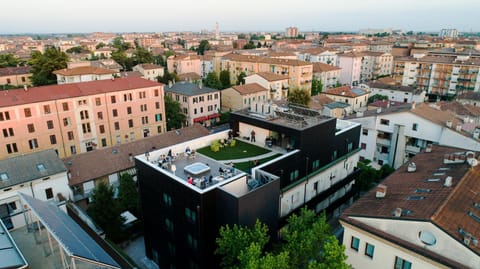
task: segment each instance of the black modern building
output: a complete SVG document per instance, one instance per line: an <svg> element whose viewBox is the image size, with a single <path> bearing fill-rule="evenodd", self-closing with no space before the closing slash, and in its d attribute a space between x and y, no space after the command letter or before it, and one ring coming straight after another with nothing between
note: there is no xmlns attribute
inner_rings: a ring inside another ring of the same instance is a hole
<svg viewBox="0 0 480 269"><path fill-rule="evenodd" d="M146 254L162 268L217 268L219 259L214 254L215 242L220 226L227 224L253 225L257 219L267 224L271 233L271 238L275 240L279 230L288 216L305 205L319 212L324 210L335 215L339 215L344 204L350 202L354 191L353 184L358 173L355 167L358 161L360 124L325 117L314 111L297 107L282 109L268 106L259 109L268 113L247 110L231 113L231 128L237 139L249 139L255 134L255 144L268 147L285 153L279 157L254 167L250 174L235 169L197 153L194 157L183 155L186 148L195 149L209 145L214 140L228 137L228 131L210 135L181 144L136 156L135 160L145 225L144 229ZM171 149L173 153L173 161L161 162Z"/></svg>

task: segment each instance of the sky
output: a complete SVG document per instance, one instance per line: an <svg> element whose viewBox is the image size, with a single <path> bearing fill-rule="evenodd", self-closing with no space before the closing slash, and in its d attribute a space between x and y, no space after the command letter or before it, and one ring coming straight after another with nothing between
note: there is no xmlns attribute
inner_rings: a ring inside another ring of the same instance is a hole
<svg viewBox="0 0 480 269"><path fill-rule="evenodd" d="M152 32L213 30L217 21L220 26L220 31L284 31L287 26L296 26L301 31L357 31L361 29L389 28L418 31L438 31L444 28L455 28L461 31L480 31L480 0L474 0L293 0L179 0L175 1L151 0L124 1L120 0L83 0L79 1L61 0L0 0L0 34L37 33L70 33L109 32Z"/></svg>

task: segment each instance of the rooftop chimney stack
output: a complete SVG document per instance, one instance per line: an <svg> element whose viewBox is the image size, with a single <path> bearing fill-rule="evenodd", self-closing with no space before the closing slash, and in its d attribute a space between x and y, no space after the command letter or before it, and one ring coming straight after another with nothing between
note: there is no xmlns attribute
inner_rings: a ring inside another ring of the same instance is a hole
<svg viewBox="0 0 480 269"><path fill-rule="evenodd" d="M379 184L376 189L376 198L384 198L386 196L387 190L387 186L382 184Z"/></svg>

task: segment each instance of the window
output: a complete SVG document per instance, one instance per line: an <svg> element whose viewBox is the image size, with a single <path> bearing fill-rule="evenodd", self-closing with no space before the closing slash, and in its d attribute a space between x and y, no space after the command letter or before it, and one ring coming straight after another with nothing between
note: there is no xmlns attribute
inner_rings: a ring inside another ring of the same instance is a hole
<svg viewBox="0 0 480 269"><path fill-rule="evenodd" d="M99 125L99 131L102 135L103 133L104 135L105 131L104 125Z"/></svg>
<svg viewBox="0 0 480 269"><path fill-rule="evenodd" d="M78 104L79 106L84 105L85 105L87 104L87 100L85 99L81 100L78 100Z"/></svg>
<svg viewBox="0 0 480 269"><path fill-rule="evenodd" d="M106 147L107 146L107 142L106 138L102 138L101 141L102 147Z"/></svg>
<svg viewBox="0 0 480 269"><path fill-rule="evenodd" d="M10 120L10 117L9 112L5 111L7 112L0 112L0 121L3 121Z"/></svg>
<svg viewBox="0 0 480 269"><path fill-rule="evenodd" d="M111 102L112 104L116 103L116 96L111 96Z"/></svg>
<svg viewBox="0 0 480 269"><path fill-rule="evenodd" d="M24 109L25 117L31 117L32 116L31 109L30 108L26 108Z"/></svg>
<svg viewBox="0 0 480 269"><path fill-rule="evenodd" d="M360 239L353 236L352 235L351 242L351 248L355 250L356 251L360 250L359 249Z"/></svg>
<svg viewBox="0 0 480 269"><path fill-rule="evenodd" d="M194 108L194 113L196 116L197 112L197 108Z"/></svg>
<svg viewBox="0 0 480 269"><path fill-rule="evenodd" d="M188 221L195 223L196 221L196 213L195 211L190 209L191 208L185 208L185 215Z"/></svg>
<svg viewBox="0 0 480 269"><path fill-rule="evenodd" d="M101 104L101 99L97 97L96 99L95 97L95 100L96 106L100 106Z"/></svg>
<svg viewBox="0 0 480 269"><path fill-rule="evenodd" d="M174 229L173 223L169 218L165 218L165 224L166 228L169 232L173 232L173 227Z"/></svg>
<svg viewBox="0 0 480 269"><path fill-rule="evenodd" d="M167 195L169 194L164 193L163 196L163 200L164 204L168 206L172 206L172 201L171 196Z"/></svg>
<svg viewBox="0 0 480 269"><path fill-rule="evenodd" d="M28 142L29 144L29 148L32 149L38 148L38 142L36 138L32 139L31 138Z"/></svg>
<svg viewBox="0 0 480 269"><path fill-rule="evenodd" d="M51 112L50 105L45 105L43 106L44 112L44 114L50 114Z"/></svg>
<svg viewBox="0 0 480 269"><path fill-rule="evenodd" d="M127 107L127 114L132 114L132 108L131 107Z"/></svg>
<svg viewBox="0 0 480 269"><path fill-rule="evenodd" d="M67 118L64 118L63 121L63 125L65 126L69 126L70 124L70 120L67 116Z"/></svg>
<svg viewBox="0 0 480 269"><path fill-rule="evenodd" d="M389 120L383 119L381 119L380 122L380 124L385 125L389 125Z"/></svg>
<svg viewBox="0 0 480 269"><path fill-rule="evenodd" d="M83 123L82 126L82 131L85 135L85 133L90 133L91 131L90 123Z"/></svg>
<svg viewBox="0 0 480 269"><path fill-rule="evenodd" d="M29 133L31 133L35 132L35 129L34 124L28 124L27 127Z"/></svg>
<svg viewBox="0 0 480 269"><path fill-rule="evenodd" d="M366 244L365 251L365 255L371 258L373 258L374 254L374 252L375 246L371 244L367 243Z"/></svg>
<svg viewBox="0 0 480 269"><path fill-rule="evenodd" d="M119 122L115 122L114 125L115 130L120 130L120 127Z"/></svg>
<svg viewBox="0 0 480 269"><path fill-rule="evenodd" d="M411 269L412 265L412 263L397 256L396 255L395 262L395 269Z"/></svg>
<svg viewBox="0 0 480 269"><path fill-rule="evenodd" d="M368 129L362 129L362 135L368 135Z"/></svg>
<svg viewBox="0 0 480 269"><path fill-rule="evenodd" d="M140 107L142 112L147 111L147 104L142 104Z"/></svg>
<svg viewBox="0 0 480 269"><path fill-rule="evenodd" d="M117 109L113 109L112 111L113 117L117 117L118 116L118 112Z"/></svg>
<svg viewBox="0 0 480 269"><path fill-rule="evenodd" d="M157 133L160 133L158 134L162 133L162 127L161 126L157 126Z"/></svg>
<svg viewBox="0 0 480 269"><path fill-rule="evenodd" d="M160 90L156 89L154 91L154 96L157 97L159 96L159 91Z"/></svg>
<svg viewBox="0 0 480 269"><path fill-rule="evenodd" d="M76 147L77 146L73 145L71 146L70 147L71 153L72 155L76 154Z"/></svg>
<svg viewBox="0 0 480 269"><path fill-rule="evenodd" d="M351 152L353 149L353 142L351 142L347 144L347 152Z"/></svg>
<svg viewBox="0 0 480 269"><path fill-rule="evenodd" d="M66 102L62 103L63 112L64 111L68 111L69 110L69 106L67 102Z"/></svg>
<svg viewBox="0 0 480 269"><path fill-rule="evenodd" d="M128 123L129 128L133 128L133 119L130 119L129 118Z"/></svg>
<svg viewBox="0 0 480 269"><path fill-rule="evenodd" d="M57 144L56 136L54 135L50 135L50 143L53 145Z"/></svg>
<svg viewBox="0 0 480 269"><path fill-rule="evenodd" d="M47 128L49 129L53 129L54 127L53 121L52 120L48 120L47 123Z"/></svg>
<svg viewBox="0 0 480 269"><path fill-rule="evenodd" d="M160 102L156 102L155 104L155 108L158 109L160 109Z"/></svg>
<svg viewBox="0 0 480 269"><path fill-rule="evenodd" d="M215 92L214 97L215 100L218 99L218 93L216 93Z"/></svg>
<svg viewBox="0 0 480 269"><path fill-rule="evenodd" d="M103 120L103 112L97 112L97 116L99 120Z"/></svg>
<svg viewBox="0 0 480 269"><path fill-rule="evenodd" d="M366 149L366 143L361 143L361 149Z"/></svg>
<svg viewBox="0 0 480 269"><path fill-rule="evenodd" d="M295 170L291 172L290 175L290 180L292 181L297 179L299 175L299 171L297 170Z"/></svg>
<svg viewBox="0 0 480 269"><path fill-rule="evenodd" d="M14 133L13 128L5 128L4 130L3 128L3 133L4 137L14 136Z"/></svg>
<svg viewBox="0 0 480 269"><path fill-rule="evenodd" d="M9 154L18 152L18 149L16 143L11 143L13 144L8 144L6 145L7 153Z"/></svg>
<svg viewBox="0 0 480 269"><path fill-rule="evenodd" d="M333 154L332 159L333 160L337 159L337 154L338 154L337 150L334 150Z"/></svg>
<svg viewBox="0 0 480 269"><path fill-rule="evenodd" d="M139 92L139 98L142 99L146 98L146 93L144 90L143 92Z"/></svg>
<svg viewBox="0 0 480 269"><path fill-rule="evenodd" d="M127 101L132 101L132 94L130 93L126 94L124 94L124 99L125 103Z"/></svg>
<svg viewBox="0 0 480 269"><path fill-rule="evenodd" d="M413 123L412 126L412 130L417 131L418 129L418 124L417 123Z"/></svg>
<svg viewBox="0 0 480 269"><path fill-rule="evenodd" d="M116 137L116 143L119 144L121 143L121 137L122 136L118 135Z"/></svg>
<svg viewBox="0 0 480 269"><path fill-rule="evenodd" d="M45 189L46 198L48 199L52 199L53 197L53 192L52 188L49 188Z"/></svg>
<svg viewBox="0 0 480 269"><path fill-rule="evenodd" d="M143 125L148 124L148 116L144 116L143 118L142 116L142 123Z"/></svg>
<svg viewBox="0 0 480 269"><path fill-rule="evenodd" d="M69 131L67 134L68 138L70 141L73 140L74 140L74 135L73 131Z"/></svg>
<svg viewBox="0 0 480 269"><path fill-rule="evenodd" d="M315 170L319 168L320 161L319 160L315 160L314 162L313 160L312 166L312 170Z"/></svg>
<svg viewBox="0 0 480 269"><path fill-rule="evenodd" d="M203 113L203 107L200 107L200 113Z"/></svg>
<svg viewBox="0 0 480 269"><path fill-rule="evenodd" d="M188 234L187 237L188 245L193 249L197 249L198 245L197 240L190 234Z"/></svg>
<svg viewBox="0 0 480 269"><path fill-rule="evenodd" d="M80 116L81 120L84 120L89 118L88 111L86 110L82 110L84 111L80 111Z"/></svg>

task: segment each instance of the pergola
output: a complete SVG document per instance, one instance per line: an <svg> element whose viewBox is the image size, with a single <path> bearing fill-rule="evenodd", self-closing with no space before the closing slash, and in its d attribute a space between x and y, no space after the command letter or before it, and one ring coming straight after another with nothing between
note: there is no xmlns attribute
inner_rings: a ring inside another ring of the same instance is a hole
<svg viewBox="0 0 480 269"><path fill-rule="evenodd" d="M53 240L58 241L62 268L77 269L77 262L82 261L80 262L90 264L95 268L121 268L117 262L72 219L55 205L34 198L25 194L19 193L25 209L24 214L28 225L35 224L40 234L42 233L41 225L43 225L46 229L50 251L54 252ZM32 213L36 219L32 218Z"/></svg>

